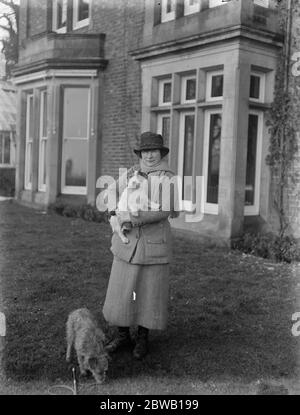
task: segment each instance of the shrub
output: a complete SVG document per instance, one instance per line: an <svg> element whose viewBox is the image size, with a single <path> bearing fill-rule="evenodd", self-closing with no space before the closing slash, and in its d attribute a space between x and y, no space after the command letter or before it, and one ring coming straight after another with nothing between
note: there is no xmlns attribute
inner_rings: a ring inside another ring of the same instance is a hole
<svg viewBox="0 0 300 415"><path fill-rule="evenodd" d="M260 234L246 233L240 238L236 239L232 241L232 248L237 249L247 254L250 254L279 261L290 262L300 259L299 246L297 242L293 237L289 236L285 236L281 238L277 235L271 234Z"/></svg>
<svg viewBox="0 0 300 415"><path fill-rule="evenodd" d="M0 171L0 194L1 196L10 197L14 196L15 190L15 169L13 168L1 168Z"/></svg>
<svg viewBox="0 0 300 415"><path fill-rule="evenodd" d="M75 218L81 218L87 221L98 222L98 223L103 222L107 222L107 216L105 213L101 212L95 207L89 204L85 205L72 205L60 202L57 202L49 206L49 210L66 217Z"/></svg>

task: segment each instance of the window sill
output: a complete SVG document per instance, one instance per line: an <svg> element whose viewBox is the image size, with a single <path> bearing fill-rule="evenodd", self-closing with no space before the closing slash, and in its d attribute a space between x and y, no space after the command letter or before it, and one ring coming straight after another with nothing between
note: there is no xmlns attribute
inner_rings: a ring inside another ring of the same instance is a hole
<svg viewBox="0 0 300 415"><path fill-rule="evenodd" d="M178 104L173 105L173 108L177 110L194 109L195 109L196 105L195 101L190 103L186 103Z"/></svg>
<svg viewBox="0 0 300 415"><path fill-rule="evenodd" d="M89 19L84 19L86 20L79 21L74 23L73 28L73 30L75 30L85 27L89 26Z"/></svg>
<svg viewBox="0 0 300 415"><path fill-rule="evenodd" d="M170 13L168 16L168 14L162 17L161 19L161 23L164 23L169 22L175 20L175 13L173 12L174 13Z"/></svg>
<svg viewBox="0 0 300 415"><path fill-rule="evenodd" d="M155 112L169 112L171 109L171 105L167 105L169 106L154 106L150 108L150 111Z"/></svg>
<svg viewBox="0 0 300 415"><path fill-rule="evenodd" d="M62 27L64 28L57 29L53 28L53 30L52 28L53 32L60 34L65 34L66 32L66 27Z"/></svg>
<svg viewBox="0 0 300 415"><path fill-rule="evenodd" d="M212 101L198 102L197 105L200 108L206 109L213 108L219 107L218 108L222 107L223 103L223 100L214 100L216 101Z"/></svg>
<svg viewBox="0 0 300 415"><path fill-rule="evenodd" d="M257 101L251 100L249 100L249 107L254 109L265 110L265 111L271 109L271 106L273 106L269 103L265 103Z"/></svg>

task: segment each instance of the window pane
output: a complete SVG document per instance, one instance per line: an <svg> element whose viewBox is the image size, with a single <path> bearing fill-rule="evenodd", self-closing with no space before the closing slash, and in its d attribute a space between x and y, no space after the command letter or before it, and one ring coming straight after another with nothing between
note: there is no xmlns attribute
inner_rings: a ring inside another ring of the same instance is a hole
<svg viewBox="0 0 300 415"><path fill-rule="evenodd" d="M167 117L163 117L162 120L162 135L164 139L164 144L167 146L169 142L170 130L170 118L169 116Z"/></svg>
<svg viewBox="0 0 300 415"><path fill-rule="evenodd" d="M5 134L4 137L4 163L6 164L10 164L10 136L9 134Z"/></svg>
<svg viewBox="0 0 300 415"><path fill-rule="evenodd" d="M218 195L219 177L220 155L221 133L222 122L222 118L221 114L211 114L210 121L210 127L208 163L207 191L207 203L218 204Z"/></svg>
<svg viewBox="0 0 300 415"><path fill-rule="evenodd" d="M250 82L250 97L252 98L259 99L260 95L260 78L259 76L251 75Z"/></svg>
<svg viewBox="0 0 300 415"><path fill-rule="evenodd" d="M65 186L86 187L87 160L87 154L88 142L85 140L65 140L65 149L64 147L65 155Z"/></svg>
<svg viewBox="0 0 300 415"><path fill-rule="evenodd" d="M84 20L88 18L89 18L89 0L78 0L78 19L79 21Z"/></svg>
<svg viewBox="0 0 300 415"><path fill-rule="evenodd" d="M3 162L3 158L4 142L4 138L2 134L0 134L0 161L1 165Z"/></svg>
<svg viewBox="0 0 300 415"><path fill-rule="evenodd" d="M169 13L173 10L173 5L174 1L172 0L167 0L166 12Z"/></svg>
<svg viewBox="0 0 300 415"><path fill-rule="evenodd" d="M223 75L214 75L216 76L212 76L212 82L211 97L219 97L223 96Z"/></svg>
<svg viewBox="0 0 300 415"><path fill-rule="evenodd" d="M66 88L64 92L64 137L75 137L73 138L87 137L88 133L88 100L89 92L88 88Z"/></svg>
<svg viewBox="0 0 300 415"><path fill-rule="evenodd" d="M194 130L194 119L195 119L194 115L186 115L184 118L185 122L184 131L184 145L183 168L183 200L192 200L192 187L191 180L184 178L187 176L192 176L193 172L193 164Z"/></svg>
<svg viewBox="0 0 300 415"><path fill-rule="evenodd" d="M194 100L196 97L196 79L188 79L186 83L186 100Z"/></svg>
<svg viewBox="0 0 300 415"><path fill-rule="evenodd" d="M67 0L57 0L57 28L55 29L59 29L66 26L67 12Z"/></svg>
<svg viewBox="0 0 300 415"><path fill-rule="evenodd" d="M26 177L25 175L26 182L26 186L32 183L32 167L31 169L32 161L32 143L30 142L27 143L26 160Z"/></svg>
<svg viewBox="0 0 300 415"><path fill-rule="evenodd" d="M33 96L30 96L29 101L29 108L27 109L29 112L29 124L28 137L29 139L33 139L34 131L34 126L33 109Z"/></svg>
<svg viewBox="0 0 300 415"><path fill-rule="evenodd" d="M47 168L46 164L47 156L47 140L42 140L43 150L43 173L42 184L45 185L46 183Z"/></svg>
<svg viewBox="0 0 300 415"><path fill-rule="evenodd" d="M246 179L245 205L254 205L255 201L254 199L255 193L255 187L256 165L257 144L258 126L258 116L250 113L249 118L248 135L247 156Z"/></svg>
<svg viewBox="0 0 300 415"><path fill-rule="evenodd" d="M42 137L47 137L47 93L45 92L43 92L43 101L42 99L43 106L42 111L41 109L43 115L42 122Z"/></svg>
<svg viewBox="0 0 300 415"><path fill-rule="evenodd" d="M32 183L32 143L29 143L28 147L29 151L29 158L28 156L29 164L28 162L29 170L29 183Z"/></svg>
<svg viewBox="0 0 300 415"><path fill-rule="evenodd" d="M163 84L163 103L166 103L171 102L171 82L167 82Z"/></svg>

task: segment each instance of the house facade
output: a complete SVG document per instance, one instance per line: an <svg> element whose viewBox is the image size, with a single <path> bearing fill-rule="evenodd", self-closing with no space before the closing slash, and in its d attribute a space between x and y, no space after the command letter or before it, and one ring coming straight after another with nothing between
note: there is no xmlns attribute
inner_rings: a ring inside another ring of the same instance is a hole
<svg viewBox="0 0 300 415"><path fill-rule="evenodd" d="M95 203L99 190L96 186L97 178L103 175L117 176L119 168L130 167L136 160L133 150L142 131L149 130L160 132L170 148L169 159L172 168L182 179L182 212L179 218L172 221L174 227L225 242L242 232L247 227L269 230L274 224L270 195L270 173L265 161L269 144L269 135L266 123L273 98L277 59L282 47L283 37L278 22L278 11L273 0L162 0L158 2L151 0L24 0L21 4L20 31L20 59L15 71L15 80L18 90L18 144L17 149L16 198L24 203L45 206L61 199L76 203Z"/></svg>

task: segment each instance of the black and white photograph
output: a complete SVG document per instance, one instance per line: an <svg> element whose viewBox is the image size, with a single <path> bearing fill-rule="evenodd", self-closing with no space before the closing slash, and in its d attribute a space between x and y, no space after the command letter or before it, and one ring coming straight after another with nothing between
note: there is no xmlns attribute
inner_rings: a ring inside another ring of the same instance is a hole
<svg viewBox="0 0 300 415"><path fill-rule="evenodd" d="M136 412L140 410L170 410L200 413L202 396L239 395L300 395L300 0L0 0L0 395L94 396L97 411Z"/></svg>

